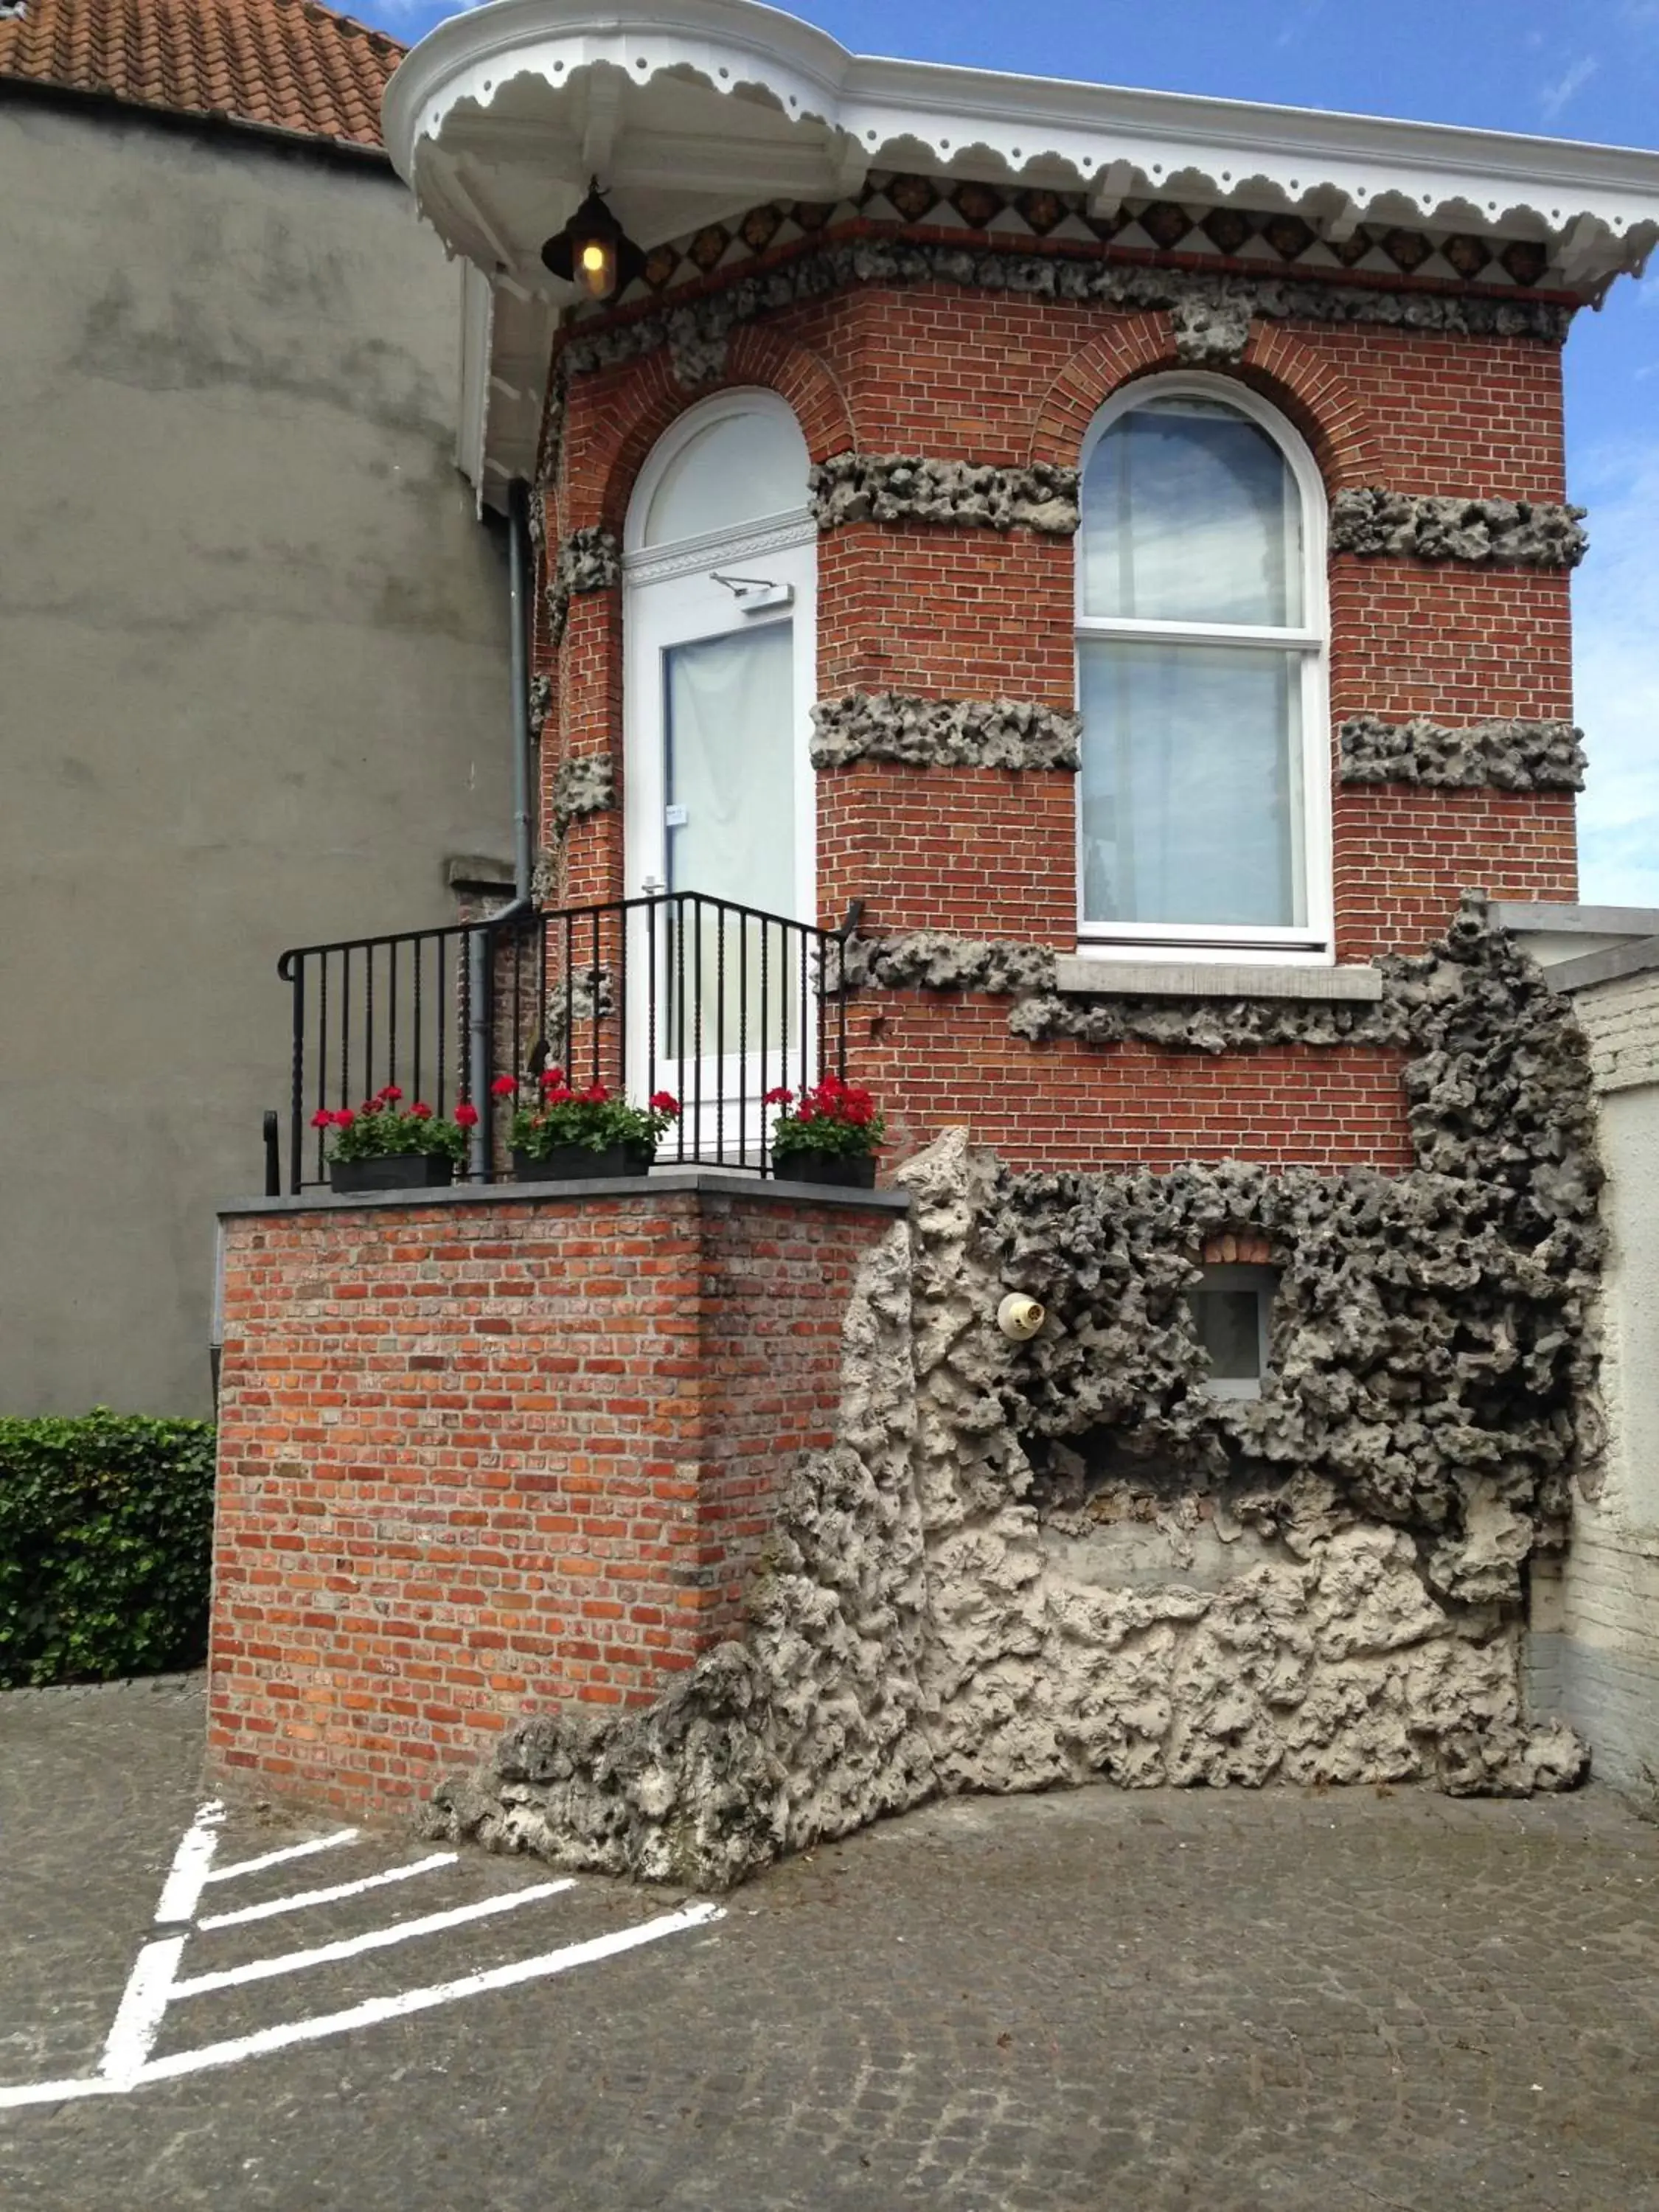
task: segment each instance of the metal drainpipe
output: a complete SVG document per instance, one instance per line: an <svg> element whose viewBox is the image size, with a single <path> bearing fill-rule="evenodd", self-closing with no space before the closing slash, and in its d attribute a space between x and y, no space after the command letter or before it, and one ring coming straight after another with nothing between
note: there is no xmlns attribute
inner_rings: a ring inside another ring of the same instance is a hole
<svg viewBox="0 0 1659 2212"><path fill-rule="evenodd" d="M491 921L496 926L512 921L531 908L533 868L529 690L529 577L528 485L519 478L508 489L509 651L513 728L514 900ZM480 1114L471 1140L469 1166L473 1177L483 1178L492 1156L491 1033L493 1013L489 948L482 931L470 939L468 954L471 1016L469 1044L470 1094Z"/></svg>

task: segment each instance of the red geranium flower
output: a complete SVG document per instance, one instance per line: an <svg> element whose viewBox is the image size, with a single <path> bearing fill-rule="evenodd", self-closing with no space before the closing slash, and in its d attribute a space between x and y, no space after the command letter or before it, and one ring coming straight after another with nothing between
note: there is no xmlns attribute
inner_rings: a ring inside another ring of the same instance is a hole
<svg viewBox="0 0 1659 2212"><path fill-rule="evenodd" d="M354 1125L356 1116L349 1108L338 1109L332 1116L334 1125L342 1128L349 1128Z"/></svg>
<svg viewBox="0 0 1659 2212"><path fill-rule="evenodd" d="M584 1103L602 1103L607 1102L610 1094L604 1084L593 1083L580 1095Z"/></svg>
<svg viewBox="0 0 1659 2212"><path fill-rule="evenodd" d="M511 1074L503 1074L495 1078L491 1085L492 1094L497 1097L506 1097L514 1094L518 1087L516 1079Z"/></svg>
<svg viewBox="0 0 1659 2212"><path fill-rule="evenodd" d="M678 1103L674 1095L664 1090L652 1094L649 1100L649 1104L652 1109L677 1118L680 1110Z"/></svg>
<svg viewBox="0 0 1659 2212"><path fill-rule="evenodd" d="M332 1126L334 1118L333 1114L327 1109L319 1109L311 1118L311 1126L315 1128L324 1128Z"/></svg>
<svg viewBox="0 0 1659 2212"><path fill-rule="evenodd" d="M409 1109L410 1117L422 1121L432 1118L432 1110L429 1105L423 1102L417 1101Z"/></svg>
<svg viewBox="0 0 1659 2212"><path fill-rule="evenodd" d="M478 1109L469 1102L463 1101L456 1106L453 1117L459 1127L471 1128L477 1124L479 1118Z"/></svg>
<svg viewBox="0 0 1659 2212"><path fill-rule="evenodd" d="M763 1103L769 1105L780 1104L787 1105L792 1103L794 1096L792 1088L780 1085L764 1093Z"/></svg>
<svg viewBox="0 0 1659 2212"><path fill-rule="evenodd" d="M404 1095L401 1087L390 1084L383 1087L379 1095L380 1101L386 1102L400 1100Z"/></svg>

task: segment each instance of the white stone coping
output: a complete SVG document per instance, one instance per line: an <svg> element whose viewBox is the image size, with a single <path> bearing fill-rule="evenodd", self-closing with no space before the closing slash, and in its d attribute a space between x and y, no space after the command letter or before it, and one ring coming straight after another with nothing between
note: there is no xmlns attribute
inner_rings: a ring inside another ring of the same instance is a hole
<svg viewBox="0 0 1659 2212"><path fill-rule="evenodd" d="M1174 998L1273 999L1302 1001L1375 1003L1382 996L1381 972L1369 966L1323 968L1263 963L1161 963L1062 955L1056 960L1056 988L1064 994Z"/></svg>
<svg viewBox="0 0 1659 2212"><path fill-rule="evenodd" d="M1659 969L1659 933L1645 938L1634 939L1560 962L1544 969L1545 979L1553 991L1567 994Z"/></svg>
<svg viewBox="0 0 1659 2212"><path fill-rule="evenodd" d="M1599 937L1646 938L1659 934L1659 908L1650 908L1539 902L1495 902L1491 908L1492 920L1501 927L1517 934L1579 934Z"/></svg>
<svg viewBox="0 0 1659 2212"><path fill-rule="evenodd" d="M221 1220L252 1216L397 1207L586 1201L596 1198L652 1198L683 1194L868 1209L891 1214L905 1214L911 1206L908 1193L894 1189L852 1190L726 1169L688 1166L666 1168L642 1176L601 1177L577 1181L458 1182L447 1187L343 1194L319 1188L297 1194L228 1200L216 1210Z"/></svg>

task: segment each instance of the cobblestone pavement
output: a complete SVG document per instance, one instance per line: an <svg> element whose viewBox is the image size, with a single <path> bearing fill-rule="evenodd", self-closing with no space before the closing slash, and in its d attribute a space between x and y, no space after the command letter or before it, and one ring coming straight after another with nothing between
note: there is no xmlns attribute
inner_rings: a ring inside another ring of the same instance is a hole
<svg viewBox="0 0 1659 2212"><path fill-rule="evenodd" d="M1659 2212L1659 1834L1601 1792L1525 1805L1455 1803L1417 1792L1121 1794L1104 1790L939 1805L791 1863L729 1899L725 1918L563 1974L132 2092L0 2112L0 2203L9 2212L338 2208L340 2212L884 2212L915 2204L957 2212L1134 2212L1166 2207L1460 2212L1463 2207ZM180 1686L0 1698L0 2082L39 2081L92 2071L197 1791L199 1692ZM322 1972L205 1996L199 2033L231 2038L279 2019L478 1968L662 1913L672 1900L582 1877L568 1895ZM417 1909L413 1881L305 1913L304 1941L321 1942ZM231 1808L225 1847L244 1856L325 1829L246 1803ZM548 1869L467 1855L439 1878L476 1900L547 1879ZM392 1834L353 1848L354 1870L407 1863L425 1848ZM244 1960L279 1939L265 1920L234 1932ZM313 1860L262 1881L322 1879Z"/></svg>

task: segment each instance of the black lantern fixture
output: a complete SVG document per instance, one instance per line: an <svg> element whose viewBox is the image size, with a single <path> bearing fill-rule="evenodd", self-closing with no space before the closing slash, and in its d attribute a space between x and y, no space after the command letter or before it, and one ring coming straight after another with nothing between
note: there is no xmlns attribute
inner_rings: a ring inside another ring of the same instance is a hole
<svg viewBox="0 0 1659 2212"><path fill-rule="evenodd" d="M552 274L573 284L587 298L599 303L612 298L644 270L645 253L625 234L599 190L594 178L588 194L562 229L544 243L540 254L544 264Z"/></svg>

